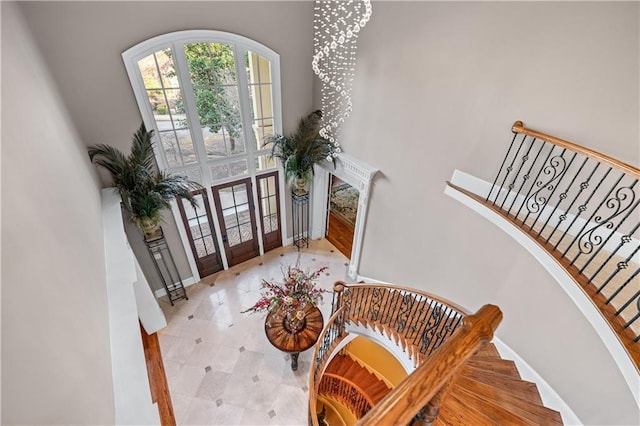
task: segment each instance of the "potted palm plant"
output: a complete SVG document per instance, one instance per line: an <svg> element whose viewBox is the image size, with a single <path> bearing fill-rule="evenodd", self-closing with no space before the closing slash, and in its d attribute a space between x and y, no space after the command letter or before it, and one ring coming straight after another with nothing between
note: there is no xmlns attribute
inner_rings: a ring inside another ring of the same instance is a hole
<svg viewBox="0 0 640 426"><path fill-rule="evenodd" d="M132 220L144 234L147 240L159 236L160 232L159 228L162 210L170 207L170 201L178 196L189 201L193 207L197 207L197 202L191 192L202 189L201 185L181 175L174 175L158 170L155 164L152 141L153 130L147 131L143 123L134 135L131 151L128 156L117 149L108 145L102 144L89 147L88 152L90 159L93 163L106 169L112 177L114 186L120 195L125 210L129 212Z"/></svg>
<svg viewBox="0 0 640 426"><path fill-rule="evenodd" d="M289 135L270 135L265 137L264 142L265 146L272 145L271 157L275 157L282 161L286 179L292 189L299 193L307 191L308 182L313 172L313 165L321 161L326 160L334 164L334 159L339 150L327 139L321 136L319 132L322 118L322 113L319 109L300 119L296 132Z"/></svg>

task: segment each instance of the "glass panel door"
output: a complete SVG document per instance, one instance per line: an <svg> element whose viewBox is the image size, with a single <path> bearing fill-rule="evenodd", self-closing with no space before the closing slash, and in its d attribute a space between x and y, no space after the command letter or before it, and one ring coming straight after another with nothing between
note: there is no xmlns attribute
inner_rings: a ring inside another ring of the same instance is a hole
<svg viewBox="0 0 640 426"><path fill-rule="evenodd" d="M193 193L199 207L193 208L189 202L183 199L179 200L178 205L196 263L197 268L201 278L205 277L223 269L221 258L213 228L212 216L205 189Z"/></svg>
<svg viewBox="0 0 640 426"><path fill-rule="evenodd" d="M330 242L342 253L348 258L351 258L355 228L355 224L359 200L359 191L340 179L336 176L332 175L330 182L326 239Z"/></svg>
<svg viewBox="0 0 640 426"><path fill-rule="evenodd" d="M257 238L251 180L249 178L212 187L217 214L220 222L225 252L230 267L259 255L259 247Z"/></svg>
<svg viewBox="0 0 640 426"><path fill-rule="evenodd" d="M259 208L262 225L264 251L266 252L275 248L282 246L280 217L279 210L279 203L280 199L279 195L278 174L276 171L268 174L257 176Z"/></svg>

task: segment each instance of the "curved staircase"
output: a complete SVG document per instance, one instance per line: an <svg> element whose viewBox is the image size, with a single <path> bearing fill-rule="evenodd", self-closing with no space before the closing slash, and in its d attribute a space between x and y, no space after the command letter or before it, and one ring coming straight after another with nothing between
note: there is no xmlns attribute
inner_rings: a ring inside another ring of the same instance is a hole
<svg viewBox="0 0 640 426"><path fill-rule="evenodd" d="M322 381L332 377L342 378L354 384L361 389L364 397L374 405L378 403L391 389L374 375L355 361L349 355L338 354L332 360L325 371ZM323 388L321 382L321 389Z"/></svg>
<svg viewBox="0 0 640 426"><path fill-rule="evenodd" d="M563 424L560 414L543 406L536 385L522 380L514 363L501 358L493 344L486 344L467 362L453 383L448 395L441 406L434 425L528 425L559 425Z"/></svg>
<svg viewBox="0 0 640 426"><path fill-rule="evenodd" d="M519 121L512 126L513 137L493 182L484 184L466 179L471 191L450 183L445 192L457 199L470 199L469 206L481 206L488 211L483 215L495 223L509 222L536 244L524 245L538 260L545 251L542 263L570 295L603 338L637 402L640 365L640 222L640 169L585 147L526 127ZM335 287L333 314L319 340L310 377L310 419L315 426L317 388L330 371L330 361L351 332L370 337L392 351L410 373L365 414L358 414L358 424L499 425L534 425L563 424L560 414L543 406L536 385L522 380L513 362L503 360L490 342L502 316L498 306L484 305L475 315L444 299L413 289L381 284L348 285L338 282ZM606 320L611 329L611 336L604 326ZM601 317L594 316L595 308L600 311ZM593 304L585 303L587 296Z"/></svg>
<svg viewBox="0 0 640 426"><path fill-rule="evenodd" d="M563 424L560 414L543 406L536 385L522 380L513 361L502 359L493 344L487 344L469 359L459 376L453 383L450 392L440 409L434 425L444 426L451 425L559 425ZM387 385L347 355L339 354L332 359L323 376L319 395L337 400L347 406L356 416L363 415L353 408L350 400L337 392L333 392L331 386L324 386L334 378L341 378L356 385L366 399L376 405L391 390Z"/></svg>
<svg viewBox="0 0 640 426"><path fill-rule="evenodd" d="M335 287L334 311L320 337L310 374L310 413L318 413L317 397L339 401L364 425L393 424L462 425L563 425L560 413L544 407L535 384L521 379L514 362L502 359L494 345L490 343L494 330L502 319L502 314L496 306L487 305L472 315L461 308L449 302L415 290L387 285L349 285L339 282ZM416 369L392 389L381 380L346 354L335 352L350 333L358 333L358 327L367 329L387 338L390 344L399 346L414 364ZM318 425L318 417L311 414L311 424Z"/></svg>

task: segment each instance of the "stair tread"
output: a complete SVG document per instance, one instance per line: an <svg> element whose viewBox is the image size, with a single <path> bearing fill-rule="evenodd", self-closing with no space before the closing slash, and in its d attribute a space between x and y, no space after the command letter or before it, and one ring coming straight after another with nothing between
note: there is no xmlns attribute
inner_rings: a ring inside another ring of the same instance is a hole
<svg viewBox="0 0 640 426"><path fill-rule="evenodd" d="M539 398L537 386L534 383L528 382L502 374L489 371L470 368L466 366L462 368L461 377L465 377L473 380L491 385L495 387L506 389L511 389L530 395L531 398Z"/></svg>
<svg viewBox="0 0 640 426"><path fill-rule="evenodd" d="M524 399L515 396L507 390L494 388L489 385L479 383L473 387L469 387L467 382L455 385L452 391L464 395L471 394L494 405L498 405L519 416L538 424L561 425L563 420L558 412L545 407L537 402Z"/></svg>
<svg viewBox="0 0 640 426"><path fill-rule="evenodd" d="M463 387L470 389L483 389L485 386L495 390L498 393L505 393L517 398L536 404L542 405L542 401L538 392L532 392L530 386L524 387L520 386L498 387L494 386L494 385L481 382L468 377L460 376L455 383Z"/></svg>
<svg viewBox="0 0 640 426"><path fill-rule="evenodd" d="M341 377L357 385L374 404L380 401L390 390L387 385L370 372L348 356L339 354L333 359L325 371L325 374L330 374Z"/></svg>
<svg viewBox="0 0 640 426"><path fill-rule="evenodd" d="M493 423L515 425L536 425L540 424L533 421L527 418L524 418L512 412L508 407L504 407L497 403L488 401L473 393L460 389L456 389L456 391L451 393L445 404L445 406L450 399L457 400L468 409L472 409L481 413Z"/></svg>
<svg viewBox="0 0 640 426"><path fill-rule="evenodd" d="M562 417L558 412L543 406L536 384L522 380L514 362L502 359L494 345L490 343L480 348L467 362L462 368L443 404L434 425L442 426L527 425L562 425ZM376 404L390 392L388 386L368 370L348 355L338 354L329 364L325 372L340 377L357 385L370 401Z"/></svg>
<svg viewBox="0 0 640 426"><path fill-rule="evenodd" d="M467 361L466 365L473 368L485 370L507 375L515 378L520 379L520 375L514 362L509 360L505 360L500 358L488 357L473 357Z"/></svg>
<svg viewBox="0 0 640 426"><path fill-rule="evenodd" d="M500 355L497 349L493 343L487 343L478 349L478 350L475 355L475 356L496 357L500 357Z"/></svg>
<svg viewBox="0 0 640 426"><path fill-rule="evenodd" d="M449 395L444 403L440 408L437 418L438 422L441 424L453 426L467 426L471 425L476 426L485 426L494 425L496 424L483 414L473 408L466 405L459 399Z"/></svg>
<svg viewBox="0 0 640 426"><path fill-rule="evenodd" d="M495 425L495 423L481 413L474 409L467 406L457 398L450 397L440 409L437 420L444 424L454 426L469 426L467 425L482 426Z"/></svg>

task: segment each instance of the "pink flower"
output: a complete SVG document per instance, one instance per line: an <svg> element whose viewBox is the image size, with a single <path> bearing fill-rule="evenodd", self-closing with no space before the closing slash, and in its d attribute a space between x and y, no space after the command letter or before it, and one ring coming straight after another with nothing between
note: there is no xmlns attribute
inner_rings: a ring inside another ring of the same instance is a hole
<svg viewBox="0 0 640 426"><path fill-rule="evenodd" d="M316 287L314 282L328 267L322 267L314 272L310 272L306 273L301 269L297 267L288 267L283 273L284 283L262 281L262 297L250 308L242 312L255 312L270 311L273 309L278 308L284 312L293 313L293 309L297 312L305 312L296 310L307 305L315 306L321 299L326 290Z"/></svg>

